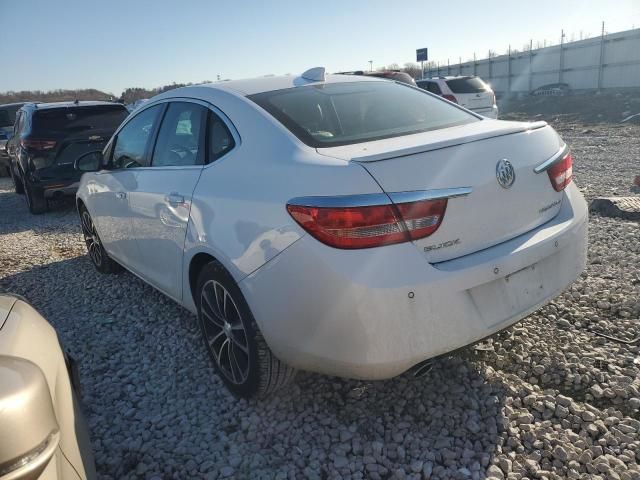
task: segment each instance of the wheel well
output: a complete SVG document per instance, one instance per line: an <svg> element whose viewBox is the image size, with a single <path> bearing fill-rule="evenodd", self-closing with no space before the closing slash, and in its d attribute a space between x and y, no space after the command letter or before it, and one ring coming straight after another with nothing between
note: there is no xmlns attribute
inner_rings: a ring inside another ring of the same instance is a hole
<svg viewBox="0 0 640 480"><path fill-rule="evenodd" d="M189 267L189 285L191 294L195 304L195 297L198 277L201 271L204 266L211 262L217 263L220 267L224 269L224 267L216 258L209 254L201 252L195 255L191 260Z"/></svg>

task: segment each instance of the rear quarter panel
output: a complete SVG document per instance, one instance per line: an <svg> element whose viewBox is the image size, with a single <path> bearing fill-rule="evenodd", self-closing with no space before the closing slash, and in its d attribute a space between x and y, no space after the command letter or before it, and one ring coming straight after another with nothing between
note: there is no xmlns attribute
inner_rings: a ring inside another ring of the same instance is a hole
<svg viewBox="0 0 640 480"><path fill-rule="evenodd" d="M212 90L208 100L226 115L236 128L240 138L239 144L225 156L204 168L194 193L185 244L183 296L186 308L195 309L190 293L188 269L192 258L199 253L207 253L218 259L238 282L276 256L305 234L288 213L285 206L292 197L312 195L342 195L362 193L378 193L382 190L361 166L347 161L319 155L316 151L300 142L272 117L248 100L228 93Z"/></svg>

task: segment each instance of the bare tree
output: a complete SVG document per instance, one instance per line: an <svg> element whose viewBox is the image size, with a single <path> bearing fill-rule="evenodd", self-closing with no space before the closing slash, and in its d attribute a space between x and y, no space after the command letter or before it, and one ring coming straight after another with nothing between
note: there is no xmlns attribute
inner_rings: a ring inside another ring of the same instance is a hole
<svg viewBox="0 0 640 480"><path fill-rule="evenodd" d="M410 75L413 79L418 79L422 77L422 70L421 65L411 62L407 62L402 69L402 71Z"/></svg>

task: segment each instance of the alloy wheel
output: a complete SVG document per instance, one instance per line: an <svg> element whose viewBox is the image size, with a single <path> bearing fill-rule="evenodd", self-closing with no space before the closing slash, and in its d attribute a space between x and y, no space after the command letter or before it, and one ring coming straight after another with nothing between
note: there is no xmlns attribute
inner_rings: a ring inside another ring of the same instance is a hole
<svg viewBox="0 0 640 480"><path fill-rule="evenodd" d="M103 260L101 243L89 212L85 210L82 214L81 221L84 238L87 248L88 254L96 266L101 266Z"/></svg>
<svg viewBox="0 0 640 480"><path fill-rule="evenodd" d="M228 290L220 283L215 280L209 280L203 285L201 293L201 320L206 343L218 366L228 380L235 384L243 384L249 376L249 346L247 334L241 316L240 311Z"/></svg>

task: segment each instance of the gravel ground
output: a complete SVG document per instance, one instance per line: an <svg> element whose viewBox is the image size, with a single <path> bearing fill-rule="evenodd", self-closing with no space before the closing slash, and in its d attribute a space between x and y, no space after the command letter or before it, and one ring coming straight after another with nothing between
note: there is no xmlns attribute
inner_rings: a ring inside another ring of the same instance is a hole
<svg viewBox="0 0 640 480"><path fill-rule="evenodd" d="M385 382L357 382L301 372L291 388L263 401L245 402L229 395L211 369L193 316L128 273L110 277L97 274L86 257L75 212L69 204L61 204L45 216L29 216L23 199L11 192L9 180L0 178L0 291L12 291L26 296L58 330L62 342L80 362L83 397L101 479L152 478L403 479L506 479L543 478L640 479L640 345L626 345L599 335L604 334L630 340L640 335L640 224L594 216L590 222L589 266L580 279L554 302L480 348L471 348L437 361L428 375L416 380L407 375ZM628 186L640 167L640 127L569 124L559 128L574 150L576 181L588 197L628 193Z"/></svg>

